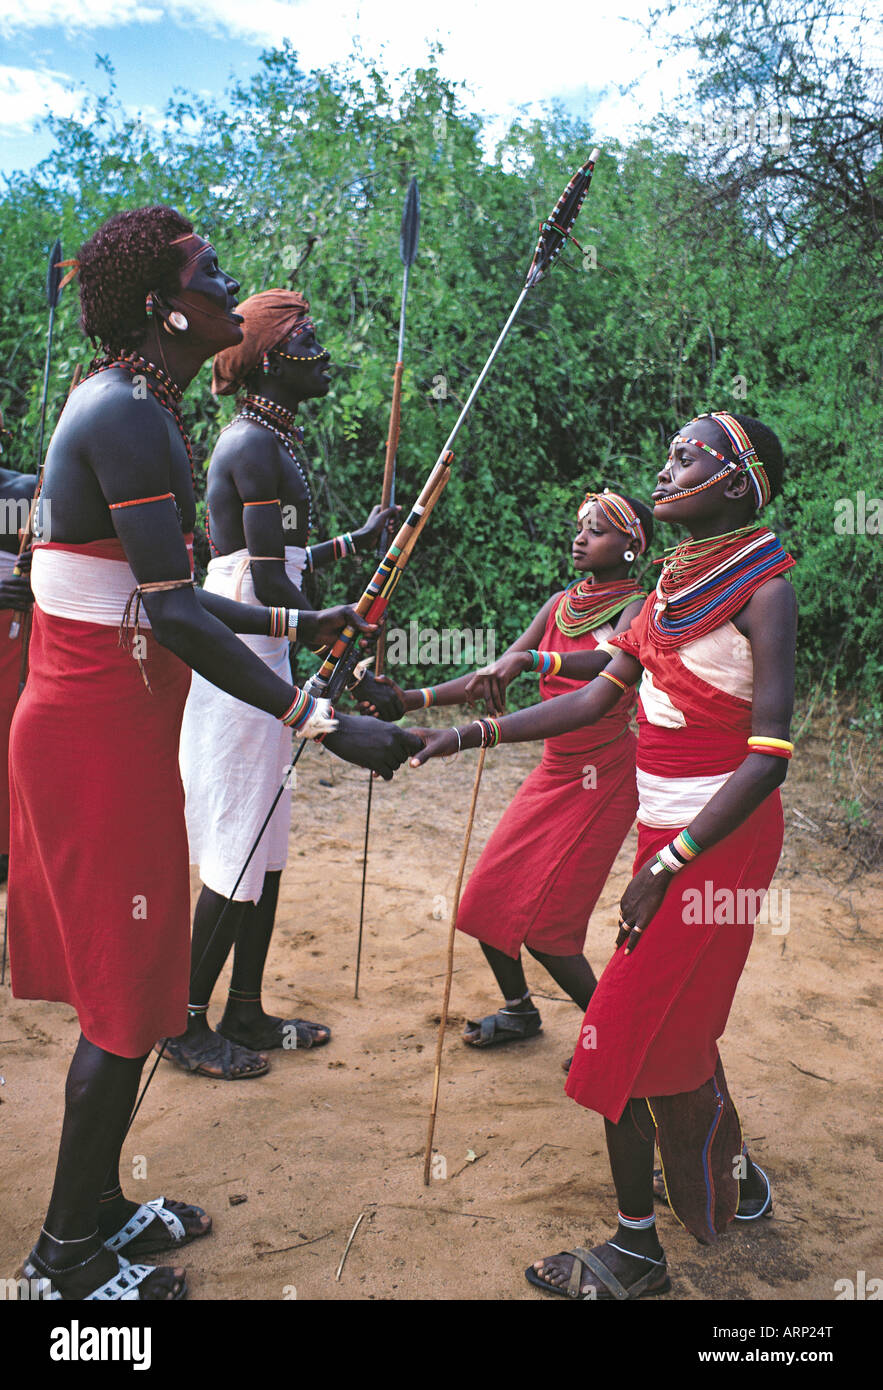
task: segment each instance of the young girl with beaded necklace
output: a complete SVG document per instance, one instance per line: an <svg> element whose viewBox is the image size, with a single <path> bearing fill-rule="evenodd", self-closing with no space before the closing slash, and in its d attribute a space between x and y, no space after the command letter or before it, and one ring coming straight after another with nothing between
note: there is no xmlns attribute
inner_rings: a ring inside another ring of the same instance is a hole
<svg viewBox="0 0 883 1390"><path fill-rule="evenodd" d="M491 836L466 886L458 913L458 929L478 940L503 997L503 1008L483 1019L468 1021L462 1040L472 1046L485 1047L532 1038L541 1031L541 1018L528 989L520 957L524 946L584 1012L598 982L583 952L589 919L614 861L634 819L637 803L634 769L635 739L628 726L635 693L629 690L598 725L545 740L542 763L525 780ZM652 539L653 519L646 505L608 490L588 493L579 508L571 561L581 577L546 602L526 630L490 668L430 689L403 692L405 709L485 700L489 711L502 710L508 683L520 673L537 671L544 703L576 690L609 663L610 657L598 644L629 627L646 597L628 571ZM577 680L561 672L563 654L581 653L585 665Z"/></svg>
<svg viewBox="0 0 883 1390"><path fill-rule="evenodd" d="M618 1227L612 1240L539 1260L525 1272L529 1282L551 1292L576 1298L627 1299L664 1292L671 1286L653 1212L654 1195L667 1203L700 1243L714 1243L732 1220L756 1220L772 1213L770 1180L748 1157L717 1049L752 938L754 918L777 865L784 833L779 789L793 748L788 739L793 699L796 601L785 573L794 563L758 514L781 489L783 459L777 436L758 421L721 412L691 420L675 437L653 496L656 517L685 526L691 535L665 559L659 583L628 632L609 639L610 665L580 691L494 721L493 741L523 741L565 733L602 718L641 677L637 763L639 839L633 878L622 898L615 951L588 1006L566 1085L569 1096L604 1115L609 1157L619 1205ZM426 745L411 765L492 741L478 722L461 730L420 731ZM664 1187L654 1186L654 1135L662 1161ZM582 657L563 657L562 672L576 674ZM708 900L716 904L710 921L704 919Z"/></svg>

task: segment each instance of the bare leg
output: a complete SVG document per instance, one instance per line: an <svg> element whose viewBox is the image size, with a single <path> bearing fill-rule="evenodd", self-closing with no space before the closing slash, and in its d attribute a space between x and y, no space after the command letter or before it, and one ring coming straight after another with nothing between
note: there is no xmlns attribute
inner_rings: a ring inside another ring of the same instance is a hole
<svg viewBox="0 0 883 1390"><path fill-rule="evenodd" d="M247 1047L261 1050L276 1047L309 1047L323 1044L331 1039L330 1029L323 1025L277 1018L264 1012L261 998L263 974L274 926L282 871L269 871L265 875L261 897L257 904L249 904L236 930L233 970L226 1008L218 1031Z"/></svg>
<svg viewBox="0 0 883 1390"><path fill-rule="evenodd" d="M597 980L587 960L581 953L563 956L544 953L528 947L530 953L584 1012L597 985Z"/></svg>
<svg viewBox="0 0 883 1390"><path fill-rule="evenodd" d="M616 1232L608 1242L593 1248L593 1252L612 1272L624 1287L628 1288L654 1269L654 1263L664 1259L653 1216L653 1181L654 1127L645 1099L631 1099L617 1124L605 1119L608 1152L619 1205L619 1220ZM536 1262L533 1267L544 1281L557 1288L566 1287L571 1274L574 1256L560 1255ZM589 1294L591 1289L609 1298L602 1281L585 1269L580 1287L582 1294ZM658 1281L660 1285L664 1282L665 1272L661 1266Z"/></svg>
<svg viewBox="0 0 883 1390"><path fill-rule="evenodd" d="M211 1029L206 1019L210 998L233 944L251 905L244 902L232 902L204 885L194 913L191 973L187 1031L173 1040L168 1050L173 1060L183 1063L197 1064L202 1074L233 1079L267 1071L267 1060L259 1054L229 1042Z"/></svg>
<svg viewBox="0 0 883 1390"><path fill-rule="evenodd" d="M54 1187L36 1254L59 1275L54 1281L64 1297L80 1299L117 1273L118 1257L104 1247L98 1229L99 1200L108 1172L116 1168L123 1138L136 1095L145 1058L129 1059L101 1050L81 1035L68 1074L65 1093L65 1110ZM142 1286L142 1298L170 1300L183 1285L184 1271L164 1269L151 1276Z"/></svg>

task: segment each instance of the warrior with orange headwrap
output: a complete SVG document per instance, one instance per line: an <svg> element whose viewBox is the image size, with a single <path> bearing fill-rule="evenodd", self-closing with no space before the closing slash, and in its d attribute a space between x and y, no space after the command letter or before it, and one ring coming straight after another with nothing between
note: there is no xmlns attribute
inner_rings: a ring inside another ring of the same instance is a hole
<svg viewBox="0 0 883 1390"><path fill-rule="evenodd" d="M232 1080L253 1078L269 1070L265 1050L314 1047L330 1041L329 1028L301 1019L281 1019L265 1013L261 1000L262 977L274 924L281 874L287 860L292 789L286 788L237 888L237 876L292 759L291 734L271 718L195 675L184 716L180 756L185 791L191 862L198 865L203 886L194 917L192 973L186 1033L166 1041L165 1056L193 1073ZM396 509L375 507L362 527L317 545L308 545L313 516L309 482L297 453L302 434L295 418L301 403L326 396L330 388L329 353L318 343L307 301L298 292L270 288L241 303L243 341L216 355L212 388L217 395L240 394L239 411L217 441L207 475L208 528L212 552L205 590L244 602L298 612L308 606L302 590L302 576L331 561L370 549ZM290 681L289 641L296 640L296 628L286 637L280 633L242 639L278 676ZM232 978L224 1016L215 1032L206 1021L210 997L232 945L234 953ZM367 676L359 688L393 718L403 711L386 684ZM354 720L368 747L401 736L373 720Z"/></svg>

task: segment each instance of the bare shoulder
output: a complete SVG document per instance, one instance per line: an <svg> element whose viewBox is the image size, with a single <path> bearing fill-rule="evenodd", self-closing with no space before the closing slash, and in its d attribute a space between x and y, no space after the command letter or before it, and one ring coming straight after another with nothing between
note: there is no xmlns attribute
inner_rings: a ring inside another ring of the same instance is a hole
<svg viewBox="0 0 883 1390"><path fill-rule="evenodd" d="M733 620L736 628L753 642L760 640L793 641L798 611L795 590L787 578L779 574L758 588Z"/></svg>

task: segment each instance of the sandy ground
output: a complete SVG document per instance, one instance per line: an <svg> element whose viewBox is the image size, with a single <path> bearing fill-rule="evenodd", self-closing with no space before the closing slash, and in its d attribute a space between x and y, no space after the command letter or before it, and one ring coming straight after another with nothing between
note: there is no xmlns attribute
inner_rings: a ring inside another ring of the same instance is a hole
<svg viewBox="0 0 883 1390"><path fill-rule="evenodd" d="M496 995L476 942L459 940L436 1137L438 1177L423 1187L422 1165L450 907L476 755L376 784L360 1000L352 999L367 775L311 748L301 762L289 861L266 980L266 1007L330 1023L334 1040L320 1051L274 1053L271 1073L258 1081L224 1083L191 1077L162 1062L124 1155L136 1172L127 1194L144 1199L162 1194L199 1203L214 1215L214 1234L182 1252L194 1299L542 1299L524 1281L522 1269L538 1256L606 1238L615 1206L600 1119L565 1098L561 1065L577 1037L581 1016L532 960L527 968L542 1008L544 1032L527 1043L479 1053L458 1042L462 1020L489 1012ZM751 1148L774 1180L776 1219L736 1231L713 1250L700 1248L665 1211L659 1223L672 1274L671 1299L833 1299L836 1279L883 1275L879 1230L879 953L883 874L866 872L847 880L853 857L841 853L842 831L826 822L825 745L803 742L786 787L786 848L774 886L791 890L788 934L759 926L721 1050ZM36 1237L51 1185L66 1070L78 1030L69 1006L14 1001L7 985L0 998L1 1146L0 1277L10 1277ZM509 747L488 756L470 864L537 754L531 747ZM589 928L587 954L598 971L613 948L617 901L630 876L633 834L621 853ZM364 1213L340 1280L334 1277L350 1231ZM223 1006L221 985L210 1018Z"/></svg>

